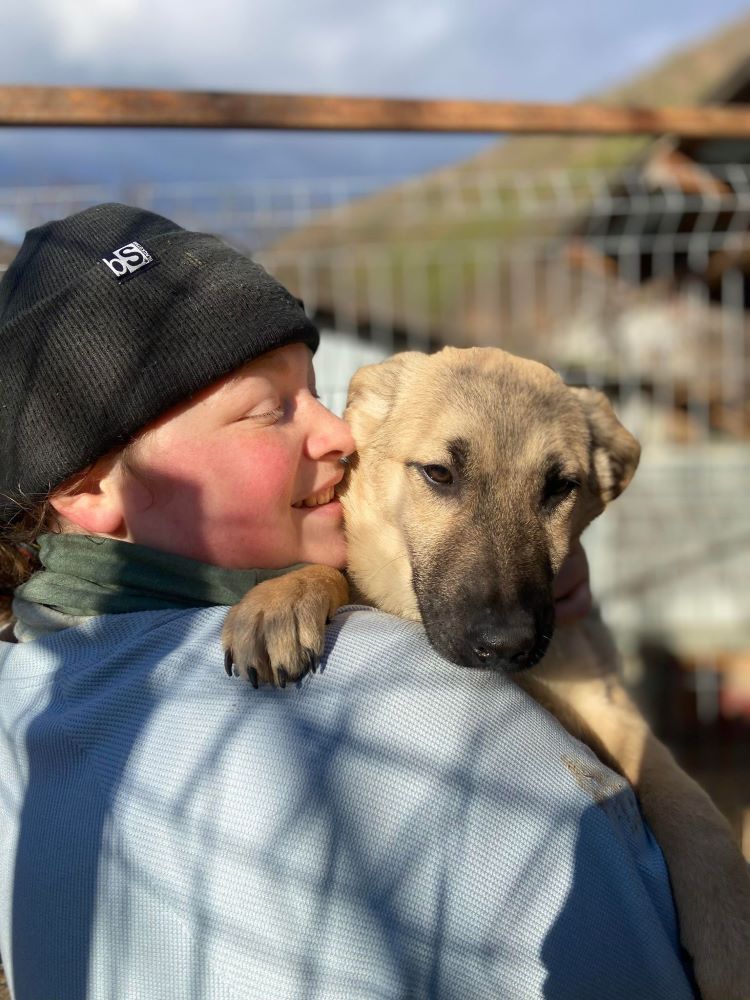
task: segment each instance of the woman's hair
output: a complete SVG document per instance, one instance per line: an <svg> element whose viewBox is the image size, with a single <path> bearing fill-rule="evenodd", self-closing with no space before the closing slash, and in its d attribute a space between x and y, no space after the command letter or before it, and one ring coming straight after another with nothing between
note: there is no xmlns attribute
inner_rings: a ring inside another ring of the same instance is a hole
<svg viewBox="0 0 750 1000"><path fill-rule="evenodd" d="M49 496L20 507L19 512L10 524L0 526L0 624L9 617L14 590L28 579L39 567L36 542L39 536L46 532L59 530L59 519Z"/></svg>

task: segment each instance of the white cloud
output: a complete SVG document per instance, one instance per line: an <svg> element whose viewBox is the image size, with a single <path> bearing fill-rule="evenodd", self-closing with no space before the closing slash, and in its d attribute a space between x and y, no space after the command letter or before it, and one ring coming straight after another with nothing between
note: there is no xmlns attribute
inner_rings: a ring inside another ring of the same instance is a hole
<svg viewBox="0 0 750 1000"><path fill-rule="evenodd" d="M48 25L52 27L60 59L73 61L95 59L111 51L124 34L131 34L141 24L146 13L145 0L129 0L122 2L115 0L66 0L62 3L57 0L35 0L30 7L36 6Z"/></svg>
<svg viewBox="0 0 750 1000"><path fill-rule="evenodd" d="M703 0L634 1L630 4L583 4L569 0L419 0L388 0L367 4L343 0L317 0L316 4L297 0L213 0L207 5L193 5L187 0L4 0L0 49L0 72L7 82L139 86L170 86L219 89L389 94L496 98L565 99L600 88L690 37L718 26L747 7L741 0L714 0L709 11Z"/></svg>

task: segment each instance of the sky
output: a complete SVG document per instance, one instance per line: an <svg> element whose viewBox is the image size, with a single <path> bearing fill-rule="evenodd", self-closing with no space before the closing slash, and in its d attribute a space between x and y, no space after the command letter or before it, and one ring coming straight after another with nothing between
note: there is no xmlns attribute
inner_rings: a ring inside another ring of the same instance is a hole
<svg viewBox="0 0 750 1000"><path fill-rule="evenodd" d="M567 0L377 0L320 0L316 4L283 0L213 0L205 5L184 0L2 0L2 28L0 32L0 83L151 87L386 96L566 101L594 94L645 69L672 50L699 39L750 11L750 4L736 0L605 0L582 2ZM0 129L0 186L83 181L287 179L332 176L401 177L464 158L493 140L483 137L314 135L310 134Z"/></svg>

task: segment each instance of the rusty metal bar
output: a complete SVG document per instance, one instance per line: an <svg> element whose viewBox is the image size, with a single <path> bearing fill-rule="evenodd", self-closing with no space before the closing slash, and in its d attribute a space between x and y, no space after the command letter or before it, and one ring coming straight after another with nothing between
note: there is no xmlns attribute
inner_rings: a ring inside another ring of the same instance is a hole
<svg viewBox="0 0 750 1000"><path fill-rule="evenodd" d="M0 86L0 126L32 127L51 126L362 131L485 133L641 134L658 135L668 133L697 138L750 138L750 106L652 107L619 107L590 104L553 104L447 100L413 100L283 94L219 93L190 91L26 86Z"/></svg>

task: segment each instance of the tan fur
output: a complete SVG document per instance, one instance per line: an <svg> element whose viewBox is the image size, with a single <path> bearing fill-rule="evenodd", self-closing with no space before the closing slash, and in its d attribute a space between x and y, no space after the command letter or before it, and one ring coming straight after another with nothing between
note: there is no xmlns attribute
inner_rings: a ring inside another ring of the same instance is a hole
<svg viewBox="0 0 750 1000"><path fill-rule="evenodd" d="M351 586L357 599L403 617L423 620L432 645L449 658L479 667L478 653L501 649L500 641L520 634L532 618L543 660L529 672L513 674L517 681L632 784L667 860L685 948L690 953L704 1000L748 1000L750 996L750 877L726 821L652 733L617 678L617 656L609 634L596 616L579 625L559 627L544 654L546 601L551 601L551 579L581 531L625 488L637 466L639 445L617 420L604 395L591 390L568 388L548 367L491 348L445 349L435 356L407 353L360 370L352 380L347 415L359 449L344 496ZM260 584L230 615L224 637L240 674L265 682L301 676L308 669L299 644L319 651L325 617L348 598L342 575L319 566ZM554 457L580 485L569 497L548 500L545 471ZM446 489L425 478L424 466L452 468L454 483ZM530 606L516 631L503 629L502 614L513 615L516 597ZM326 594L309 614L306 593L322 586ZM520 663L535 662L533 651L515 656ZM472 626L474 612L486 615ZM503 659L505 669L521 669Z"/></svg>

